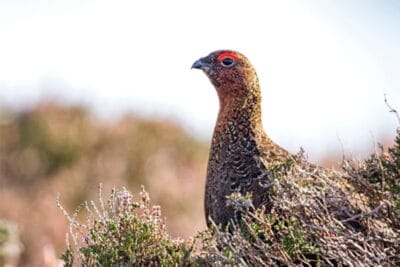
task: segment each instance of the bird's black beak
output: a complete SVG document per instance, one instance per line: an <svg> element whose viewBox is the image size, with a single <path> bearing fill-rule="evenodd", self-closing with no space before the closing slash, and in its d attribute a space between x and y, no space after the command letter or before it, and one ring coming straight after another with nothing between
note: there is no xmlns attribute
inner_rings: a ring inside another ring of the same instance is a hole
<svg viewBox="0 0 400 267"><path fill-rule="evenodd" d="M200 60L202 59L198 59L198 60L194 62L191 68L194 69L192 68L199 69L203 69L203 68L205 64Z"/></svg>

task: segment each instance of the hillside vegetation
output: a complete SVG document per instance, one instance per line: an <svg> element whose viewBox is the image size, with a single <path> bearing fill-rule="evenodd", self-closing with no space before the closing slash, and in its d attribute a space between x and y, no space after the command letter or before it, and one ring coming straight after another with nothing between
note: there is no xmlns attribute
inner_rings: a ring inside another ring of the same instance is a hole
<svg viewBox="0 0 400 267"><path fill-rule="evenodd" d="M55 103L44 103L21 113L0 108L0 220L4 219L17 226L21 244L18 257L20 265L44 266L46 260L51 267L65 248L65 234L69 224L55 204L58 192L66 209L72 211L85 200L96 198L98 185L102 183L105 192L110 192L114 186L125 186L135 193L140 192L140 185L144 185L152 196L153 203L162 203L164 216L168 217L168 232L175 236L190 237L205 228L202 203L205 171L208 152L207 146L193 138L175 123L166 119L152 120L132 115L127 115L112 122L101 121L95 118L83 107L71 106L61 106Z"/></svg>
<svg viewBox="0 0 400 267"><path fill-rule="evenodd" d="M319 168L309 164L300 152L297 164L276 170L271 191L272 201L267 210L253 210L249 196L231 195L229 203L239 210L249 211L240 225L232 225L229 232L216 226L206 230L203 215L203 191L208 147L192 138L182 128L167 120L154 121L131 115L112 123L96 120L82 107L67 107L47 102L25 112L16 113L4 110L0 112L0 266L6 264L40 266L55 266L61 264L68 266L295 266L400 266L400 132L389 150L381 150L362 161L348 159L343 162L341 171Z"/></svg>
<svg viewBox="0 0 400 267"><path fill-rule="evenodd" d="M234 224L229 230L221 229L215 225L208 230L199 233L194 240L173 239L166 231L166 226L159 206L151 206L148 193L143 190L136 198L126 189L113 190L108 200L104 202L100 186L98 202L86 202L81 207L88 214L84 224L76 220L79 210L71 216L60 206L70 223L70 238L63 258L68 266L78 263L84 266L236 266L400 266L400 132L399 130L395 144L387 153L383 151L362 162L343 162L343 173L321 168L316 168L302 159L283 173L277 173L271 190L272 202L268 209L251 209L251 196L232 195L229 202L239 211L248 210L247 214L239 224Z"/></svg>

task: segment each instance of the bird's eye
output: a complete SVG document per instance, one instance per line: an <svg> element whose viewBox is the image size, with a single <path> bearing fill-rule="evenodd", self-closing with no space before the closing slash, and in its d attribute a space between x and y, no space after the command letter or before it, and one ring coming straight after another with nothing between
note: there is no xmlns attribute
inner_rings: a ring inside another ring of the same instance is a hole
<svg viewBox="0 0 400 267"><path fill-rule="evenodd" d="M231 67L235 65L235 64L239 59L238 55L232 52L223 52L225 53L221 53L217 58L217 59L223 67Z"/></svg>
<svg viewBox="0 0 400 267"><path fill-rule="evenodd" d="M221 65L225 67L231 67L234 63L234 59L233 59L230 57L226 57L221 60Z"/></svg>

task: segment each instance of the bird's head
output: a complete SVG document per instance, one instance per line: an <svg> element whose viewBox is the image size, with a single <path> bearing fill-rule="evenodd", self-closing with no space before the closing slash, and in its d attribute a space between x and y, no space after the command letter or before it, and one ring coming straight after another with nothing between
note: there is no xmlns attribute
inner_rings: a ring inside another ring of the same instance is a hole
<svg viewBox="0 0 400 267"><path fill-rule="evenodd" d="M259 94L258 78L254 69L250 62L245 56L238 52L230 50L219 50L211 53L207 56L199 59L193 63L192 68L203 70L210 80L216 89L221 101L227 98L239 98L241 97L245 98L250 95Z"/></svg>

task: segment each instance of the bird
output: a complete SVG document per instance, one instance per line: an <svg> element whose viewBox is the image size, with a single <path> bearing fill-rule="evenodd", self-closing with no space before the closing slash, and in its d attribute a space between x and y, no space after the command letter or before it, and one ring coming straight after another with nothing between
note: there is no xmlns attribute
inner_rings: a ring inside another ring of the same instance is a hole
<svg viewBox="0 0 400 267"><path fill-rule="evenodd" d="M217 50L199 59L193 63L192 68L202 70L215 88L219 99L219 110L212 137L207 168L204 203L206 222L209 227L213 222L224 227L240 219L241 215L235 208L229 205L229 196L236 193L251 196L252 207L257 208L267 205L269 197L269 191L275 167L284 166L295 160L295 156L279 146L266 134L262 125L261 106L261 93L258 76L251 62L242 53L232 50Z"/></svg>

